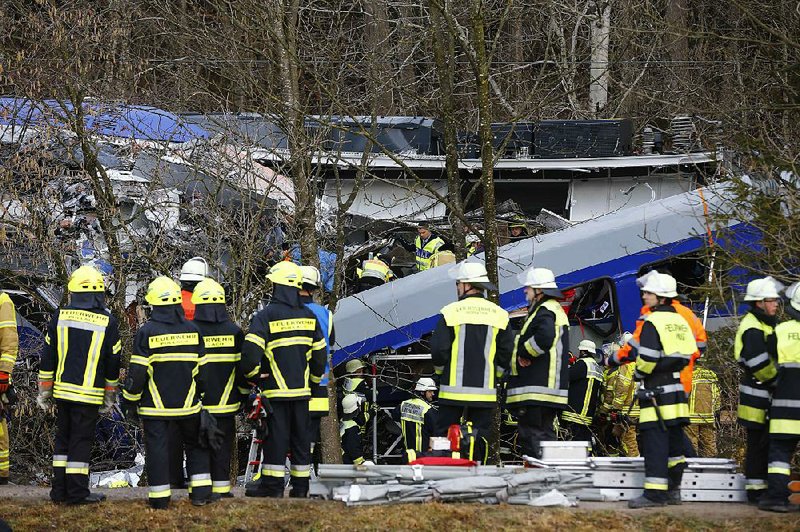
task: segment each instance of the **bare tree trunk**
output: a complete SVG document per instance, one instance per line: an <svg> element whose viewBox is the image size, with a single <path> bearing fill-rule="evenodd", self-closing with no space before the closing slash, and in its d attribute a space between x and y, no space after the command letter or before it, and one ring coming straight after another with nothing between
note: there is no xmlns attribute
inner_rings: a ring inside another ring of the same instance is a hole
<svg viewBox="0 0 800 532"><path fill-rule="evenodd" d="M602 118L608 102L608 88L609 74L608 67L610 24L610 0L594 0L595 11L590 23L591 57L589 103L589 113L596 118Z"/></svg>

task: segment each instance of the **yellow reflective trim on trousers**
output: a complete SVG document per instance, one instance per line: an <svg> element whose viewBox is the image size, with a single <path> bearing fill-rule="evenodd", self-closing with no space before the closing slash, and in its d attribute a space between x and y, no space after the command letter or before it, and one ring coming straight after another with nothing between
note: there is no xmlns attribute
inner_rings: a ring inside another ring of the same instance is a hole
<svg viewBox="0 0 800 532"><path fill-rule="evenodd" d="M795 434L800 435L800 420L786 419L776 419L774 418L769 421L769 433L786 434Z"/></svg>
<svg viewBox="0 0 800 532"><path fill-rule="evenodd" d="M67 461L65 460L53 460L52 465L52 467L66 467Z"/></svg>
<svg viewBox="0 0 800 532"><path fill-rule="evenodd" d="M652 483L645 482L643 486L645 490L652 490L667 491L668 489L668 484Z"/></svg>
<svg viewBox="0 0 800 532"><path fill-rule="evenodd" d="M666 421L682 418L688 418L688 405L685 403L676 403L678 404L664 405L660 405L659 408L661 414L661 418ZM640 423L657 422L658 418L655 407L649 406L651 407L642 407L640 413Z"/></svg>
<svg viewBox="0 0 800 532"><path fill-rule="evenodd" d="M226 486L213 486L212 489L212 493L230 493L231 489L230 485Z"/></svg>
<svg viewBox="0 0 800 532"><path fill-rule="evenodd" d="M73 474L88 475L89 473L89 469L88 467L84 468L71 468L67 467L65 471L67 475L68 474Z"/></svg>
<svg viewBox="0 0 800 532"><path fill-rule="evenodd" d="M329 404L328 397L312 397L309 402L309 410L315 412L328 412L329 408Z"/></svg>
<svg viewBox="0 0 800 532"><path fill-rule="evenodd" d="M671 468L676 466L682 463L686 463L686 461L685 457L681 457L674 460L668 460L668 468Z"/></svg>
<svg viewBox="0 0 800 532"><path fill-rule="evenodd" d="M171 495L171 489L167 489L158 491L153 491L148 493L148 497L151 498L163 498L170 497Z"/></svg>
<svg viewBox="0 0 800 532"><path fill-rule="evenodd" d="M738 419L762 424L766 423L767 410L765 409L751 407L740 403L737 409L737 413Z"/></svg>
<svg viewBox="0 0 800 532"><path fill-rule="evenodd" d="M507 397L506 403L511 404L526 401L539 401L562 405L568 404L568 398L562 396L537 393L525 393L521 394L515 395Z"/></svg>
<svg viewBox="0 0 800 532"><path fill-rule="evenodd" d="M791 472L790 468L774 467L775 466L771 467L768 467L768 474L778 474L788 476L790 476Z"/></svg>

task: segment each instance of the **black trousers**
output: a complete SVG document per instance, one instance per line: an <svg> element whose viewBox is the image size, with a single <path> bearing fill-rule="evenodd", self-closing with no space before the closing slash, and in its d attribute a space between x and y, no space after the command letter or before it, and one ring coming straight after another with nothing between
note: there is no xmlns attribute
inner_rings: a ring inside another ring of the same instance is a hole
<svg viewBox="0 0 800 532"><path fill-rule="evenodd" d="M306 398L300 400L272 401L272 411L267 418L268 435L264 445L261 474L262 487L274 496L282 496L284 487L286 454L290 453L290 473L293 494L304 495L308 492L310 473L311 434L309 428L309 402Z"/></svg>
<svg viewBox="0 0 800 532"><path fill-rule="evenodd" d="M492 416L494 409L492 407L472 406L468 404L452 405L454 404L440 404L438 408L437 421L436 436L446 436L450 426L454 424L460 424L463 417L464 422L471 421L474 428L478 430L480 436L488 439L490 436Z"/></svg>
<svg viewBox="0 0 800 532"><path fill-rule="evenodd" d="M792 438L770 438L769 444L768 479L768 489L765 497L774 504L788 504L788 499L790 492L788 485L790 479L792 459L798 442L800 442L800 436Z"/></svg>
<svg viewBox="0 0 800 532"><path fill-rule="evenodd" d="M757 428L746 427L746 442L745 465L744 469L746 480L746 487L748 500L752 502L757 501L764 493L767 488L768 470L768 463L770 460L770 452L769 447L771 443L769 436L769 427L767 423Z"/></svg>
<svg viewBox="0 0 800 532"><path fill-rule="evenodd" d="M94 440L99 406L67 401L57 400L56 431L53 459L53 478L50 498L54 501L71 503L80 501L89 495L89 463Z"/></svg>
<svg viewBox="0 0 800 532"><path fill-rule="evenodd" d="M149 502L152 508L167 508L171 495L170 482L169 429L170 423L175 423L180 433L184 444L182 450L186 453L189 478L190 498L197 500L204 500L210 496L212 483L209 468L209 451L199 446L199 430L200 418L199 413L185 417L166 419L151 417L143 417L146 457L146 467L149 484Z"/></svg>
<svg viewBox="0 0 800 532"><path fill-rule="evenodd" d="M680 489L683 472L686 467L683 426L668 426L665 432L658 426L641 430L641 453L645 460L645 475L644 494L648 499L658 502L666 502L668 490Z"/></svg>
<svg viewBox="0 0 800 532"><path fill-rule="evenodd" d="M527 406L515 410L518 420L518 444L523 455L526 455L533 458L541 458L541 451L540 442L545 441L552 441L556 440L556 436L553 426L554 421L560 410L542 406Z"/></svg>
<svg viewBox="0 0 800 532"><path fill-rule="evenodd" d="M224 435L220 449L216 451L209 449L210 459L210 469L212 484L212 492L221 494L230 493L231 489L230 475L231 459L232 450L236 432L235 419L234 415L219 416L215 414L218 429L222 431Z"/></svg>
<svg viewBox="0 0 800 532"><path fill-rule="evenodd" d="M173 489L184 489L186 486L186 479L184 471L184 462L183 439L179 425L175 420L170 420L168 437L169 441L169 464L170 484Z"/></svg>

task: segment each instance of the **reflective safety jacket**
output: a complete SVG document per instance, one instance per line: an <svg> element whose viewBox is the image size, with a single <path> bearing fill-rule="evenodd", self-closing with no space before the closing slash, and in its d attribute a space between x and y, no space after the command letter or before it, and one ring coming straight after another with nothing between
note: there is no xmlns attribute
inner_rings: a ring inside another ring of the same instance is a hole
<svg viewBox="0 0 800 532"><path fill-rule="evenodd" d="M49 323L40 365L39 381L53 382L53 397L58 400L95 405L102 405L105 387L116 387L118 383L120 363L121 343L119 338L118 321L105 308L82 309L69 305L55 311Z"/></svg>
<svg viewBox="0 0 800 532"><path fill-rule="evenodd" d="M591 425L599 402L603 379L602 367L590 356L585 356L577 360L569 370L568 407L562 414L562 419L565 421L587 426Z"/></svg>
<svg viewBox="0 0 800 532"><path fill-rule="evenodd" d="M394 276L393 272L386 263L378 259L370 259L362 262L362 266L357 271L358 277L361 278L365 277L378 279L385 283L389 282Z"/></svg>
<svg viewBox="0 0 800 532"><path fill-rule="evenodd" d="M182 303L181 303L186 319L190 321L194 319L195 309L195 304L191 300L193 293L189 291L185 290L181 290Z"/></svg>
<svg viewBox="0 0 800 532"><path fill-rule="evenodd" d="M192 321L200 331L204 345L205 355L202 360L201 375L203 381L204 389L202 400L202 408L218 416L231 416L236 414L241 406L242 396L248 394L250 388L238 373L238 369L244 337L244 333L236 324L229 320L221 322L212 322L196 320Z"/></svg>
<svg viewBox="0 0 800 532"><path fill-rule="evenodd" d="M436 417L434 408L423 399L415 397L402 402L400 406L400 421L408 462L413 462L419 453L428 452L429 440L435 429Z"/></svg>
<svg viewBox="0 0 800 532"><path fill-rule="evenodd" d="M690 424L715 424L716 415L721 407L721 397L717 374L713 370L703 367L699 367L694 370L692 385L692 389L689 399Z"/></svg>
<svg viewBox="0 0 800 532"><path fill-rule="evenodd" d="M775 333L777 341L777 361L779 369L779 375L773 396L770 411L770 437L781 438L800 438L800 313L787 304L786 311L792 319L778 325L775 329Z"/></svg>
<svg viewBox="0 0 800 532"><path fill-rule="evenodd" d="M697 345L697 349L689 363L681 372L681 381L687 394L691 391L692 374L695 360L699 358L705 352L707 345L707 333L701 322L690 308L686 307L678 301L673 300L671 304L674 309L688 322L692 330ZM635 361L638 356L638 350L641 332L646 316L652 311L649 307L643 306L640 312L640 316L636 323L636 327L633 333L633 337L615 354L614 358L617 364L623 364Z"/></svg>
<svg viewBox="0 0 800 532"><path fill-rule="evenodd" d="M310 415L315 418L327 416L329 411L329 402L327 389L329 366L331 358L330 353L334 335L333 316L330 310L312 301L304 302L305 306L313 312L317 319L325 341L326 347L325 351L326 355L326 362L323 377L319 384L310 386L311 390L311 397L309 405Z"/></svg>
<svg viewBox="0 0 800 532"><path fill-rule="evenodd" d="M167 313L172 305L153 307L153 315L137 332L123 393L123 399L138 404L138 414L143 417L172 418L184 417L200 413L201 407L199 399L203 392L203 382L199 375L200 369L204 362L204 344L199 330L194 323L183 319L176 319L172 322L156 321L157 313Z"/></svg>
<svg viewBox="0 0 800 532"><path fill-rule="evenodd" d="M415 244L416 264L418 271L423 271L429 269L431 266L431 258L445 243L443 239L432 233L430 237L424 241L418 235L415 240Z"/></svg>
<svg viewBox="0 0 800 532"><path fill-rule="evenodd" d="M642 388L656 393L655 397L658 407L658 413L651 400L640 401L640 428L645 429L659 427L659 414L666 426L684 425L688 423L689 416L686 393L680 380L680 372L689 362L697 348L693 333L689 324L671 305L660 305L652 308L652 312L645 319L640 340L639 353L635 368L635 377L643 382Z"/></svg>
<svg viewBox="0 0 800 532"><path fill-rule="evenodd" d="M512 376L508 385L507 405L512 406L545 406L562 410L568 407L569 368L568 364L569 324L567 316L562 307L556 300L548 298L532 307L517 339L512 364ZM532 362L525 368L519 364L522 357Z"/></svg>
<svg viewBox="0 0 800 532"><path fill-rule="evenodd" d="M774 360L776 356L774 328L777 320L764 314L754 306L741 320L735 337L734 348L734 358L744 370L740 383L739 391L738 422L745 427L758 428L766 424L771 398L771 386L778 373Z"/></svg>
<svg viewBox="0 0 800 532"><path fill-rule="evenodd" d="M440 319L431 339L432 360L436 373L441 376L439 398L440 404L468 404L476 406L493 407L497 399L495 379L508 370L513 349L513 334L510 330L508 312L479 295L465 297L444 307Z"/></svg>
<svg viewBox="0 0 800 532"><path fill-rule="evenodd" d="M10 297L4 292L0 291L0 372L4 372L11 375L18 355L19 345L19 340L17 326L17 321L15 307Z"/></svg>
<svg viewBox="0 0 800 532"><path fill-rule="evenodd" d="M244 345L241 368L246 378L256 378L261 370L262 362L265 362L265 371L268 375L261 391L273 401L307 399L311 396L310 384L319 385L326 365L326 343L314 313L303 305L295 307L274 298L267 306L253 317Z"/></svg>
<svg viewBox="0 0 800 532"><path fill-rule="evenodd" d="M636 399L636 392L640 386L634 379L635 364L627 364L620 366L616 373L616 377L613 382L611 408L612 410L617 411L634 419L638 419L640 415L639 403Z"/></svg>
<svg viewBox="0 0 800 532"><path fill-rule="evenodd" d="M343 463L348 464L361 465L365 460L363 454L361 436L362 428L352 419L340 421L340 432L342 452Z"/></svg>

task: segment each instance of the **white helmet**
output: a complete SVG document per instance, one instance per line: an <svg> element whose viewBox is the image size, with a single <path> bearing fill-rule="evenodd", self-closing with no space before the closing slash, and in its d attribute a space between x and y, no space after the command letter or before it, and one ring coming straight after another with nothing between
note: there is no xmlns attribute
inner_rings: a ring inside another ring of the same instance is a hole
<svg viewBox="0 0 800 532"><path fill-rule="evenodd" d="M319 287L321 282L321 275L319 271L316 267L312 266L301 266L300 268L302 272L302 283L312 285L315 287Z"/></svg>
<svg viewBox="0 0 800 532"><path fill-rule="evenodd" d="M354 373L358 370L365 367L365 365L363 361L359 359L352 359L347 362L345 366L346 373Z"/></svg>
<svg viewBox="0 0 800 532"><path fill-rule="evenodd" d="M659 297L670 298L677 297L677 281L670 275L656 272L646 275L641 290L645 292L649 292Z"/></svg>
<svg viewBox="0 0 800 532"><path fill-rule="evenodd" d="M361 403L361 398L358 394L354 393L346 394L342 400L342 409L344 414L349 414L353 413L357 411Z"/></svg>
<svg viewBox="0 0 800 532"><path fill-rule="evenodd" d="M207 262L204 258L197 256L188 260L182 267L179 279L182 281L201 281L208 276L208 266Z"/></svg>
<svg viewBox="0 0 800 532"><path fill-rule="evenodd" d="M484 264L475 262L463 262L451 269L449 273L450 277L455 279L459 282L472 283L489 283L488 274Z"/></svg>
<svg viewBox="0 0 800 532"><path fill-rule="evenodd" d="M633 337L632 333L628 331L624 331L622 335L619 342L619 345L622 346L626 345Z"/></svg>
<svg viewBox="0 0 800 532"><path fill-rule="evenodd" d="M428 377L421 377L417 382L415 387L415 391L436 391L437 387L433 379Z"/></svg>
<svg viewBox="0 0 800 532"><path fill-rule="evenodd" d="M760 301L766 299L776 299L780 297L778 292L782 287L782 285L772 277L769 276L764 278L754 280L749 282L746 289L746 293L744 299L746 301Z"/></svg>
<svg viewBox="0 0 800 532"><path fill-rule="evenodd" d="M795 310L800 311L800 282L796 282L790 286L785 290L786 297L790 299L790 304Z"/></svg>
<svg viewBox="0 0 800 532"><path fill-rule="evenodd" d="M519 281L525 286L532 288L545 289L557 289L558 287L555 281L555 277L552 270L545 268L531 268L518 276Z"/></svg>
<svg viewBox="0 0 800 532"><path fill-rule="evenodd" d="M593 354L595 354L597 350L596 345L593 341L587 339L583 339L579 344L578 349L580 351L587 351Z"/></svg>

